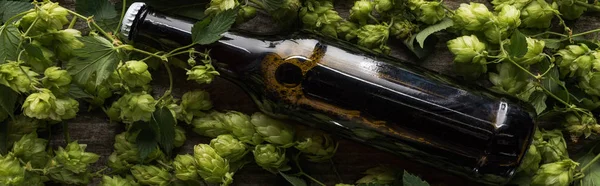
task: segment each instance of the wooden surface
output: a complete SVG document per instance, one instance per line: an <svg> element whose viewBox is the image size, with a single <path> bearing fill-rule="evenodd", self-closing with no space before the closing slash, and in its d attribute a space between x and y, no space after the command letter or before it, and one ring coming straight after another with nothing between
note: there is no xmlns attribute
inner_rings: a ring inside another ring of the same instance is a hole
<svg viewBox="0 0 600 186"><path fill-rule="evenodd" d="M302 165L306 172L330 186L336 183L353 183L362 176L362 172L369 168L379 165L390 165L394 167L405 169L422 177L433 185L478 185L463 180L454 176L446 174L430 167L426 167L358 143L338 138L340 143L338 151L331 163L316 164L303 162ZM106 165L108 156L113 152L114 136L122 131L122 124L115 123L111 124L105 114L98 110L88 112L85 108L81 108L77 118L68 121L71 139L88 145L87 150L101 155L100 159L95 165L96 169ZM247 95L236 86L222 79L217 79L212 85L201 87L191 81L185 81L184 71L176 71L174 96L181 96L184 92L197 88L203 88L209 91L218 110L237 110L249 114L253 113L256 109L253 103L249 100ZM285 181L280 177L263 170L256 165L250 164L234 175L234 185L285 185ZM425 59L421 60L418 64L446 75L452 75L452 57L445 45L448 38L441 38L434 53ZM573 28L577 31L584 31L595 28L600 28L600 15L586 15L577 22ZM208 139L199 136L189 130L185 146L177 150L181 153L192 153L192 147L199 143L206 143ZM159 96L168 84L166 74L158 72L153 74L154 94ZM400 42L392 43L394 56L404 60L415 61L414 57L410 56ZM241 27L249 29L265 30L269 24L269 19L258 18ZM61 126L54 126L51 146L65 146ZM349 0L336 2L336 7L343 17L347 17L353 1ZM454 9L461 3L467 1L450 0L443 2ZM74 9L74 0L60 0L61 5Z"/></svg>

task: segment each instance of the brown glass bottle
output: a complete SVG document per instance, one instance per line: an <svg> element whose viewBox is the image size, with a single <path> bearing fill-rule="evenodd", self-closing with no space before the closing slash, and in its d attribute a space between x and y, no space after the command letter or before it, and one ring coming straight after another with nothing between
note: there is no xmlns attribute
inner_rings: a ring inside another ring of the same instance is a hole
<svg viewBox="0 0 600 186"><path fill-rule="evenodd" d="M268 38L228 31L221 40L208 46L198 46L211 49L211 56L219 62L218 69L224 77L236 83L248 93L263 112L277 117L287 117L404 157L487 184L504 184L510 180L520 163L531 142L534 127L531 112L512 99L502 98L483 89L459 85L452 79L421 68L401 63L398 59L371 55L352 46L329 41L312 35L298 34L282 39L278 37ZM196 20L163 14L139 2L130 7L124 19L123 33L133 42L169 49L191 43L191 29Z"/></svg>

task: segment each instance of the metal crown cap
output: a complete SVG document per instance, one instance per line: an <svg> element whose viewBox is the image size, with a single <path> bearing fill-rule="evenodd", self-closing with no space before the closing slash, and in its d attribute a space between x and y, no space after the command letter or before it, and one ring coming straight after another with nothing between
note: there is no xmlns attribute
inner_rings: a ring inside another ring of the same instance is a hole
<svg viewBox="0 0 600 186"><path fill-rule="evenodd" d="M121 29L121 34L126 37L125 38L129 39L130 31L137 14L138 14L139 10L147 4L140 2L136 2L130 5L130 6L123 17Z"/></svg>

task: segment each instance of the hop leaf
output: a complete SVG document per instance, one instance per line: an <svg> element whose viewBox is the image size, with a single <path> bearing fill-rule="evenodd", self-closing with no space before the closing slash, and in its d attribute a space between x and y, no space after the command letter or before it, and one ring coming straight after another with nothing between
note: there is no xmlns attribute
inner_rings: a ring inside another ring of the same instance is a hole
<svg viewBox="0 0 600 186"><path fill-rule="evenodd" d="M6 61L8 62L0 65L0 84L4 85L8 87L17 92L26 93L32 90L34 85L39 84L35 78L40 75L30 70L30 68L25 66L20 66L20 62L10 61Z"/></svg>
<svg viewBox="0 0 600 186"><path fill-rule="evenodd" d="M461 25L465 30L472 31L479 31L483 29L483 25L487 23L493 16L486 6L480 3L475 3L471 2L469 5L462 3L457 10L452 18L456 26L457 25Z"/></svg>
<svg viewBox="0 0 600 186"><path fill-rule="evenodd" d="M0 157L0 184L5 185L19 185L24 182L24 176L25 171L21 166L18 159L11 154L6 154L1 156Z"/></svg>
<svg viewBox="0 0 600 186"><path fill-rule="evenodd" d="M264 169L269 171L276 174L279 170L288 168L287 164L288 160L285 155L285 149L275 146L271 144L262 144L255 146L253 153L256 163Z"/></svg>
<svg viewBox="0 0 600 186"><path fill-rule="evenodd" d="M88 152L84 152L87 145L83 144L79 144L75 141L68 144L65 148L59 147L57 151L54 151L56 155L54 159L59 163L64 166L64 168L74 173L82 173L86 171L89 165L95 163L100 157L96 154Z"/></svg>
<svg viewBox="0 0 600 186"><path fill-rule="evenodd" d="M337 149L337 145L331 137L327 134L321 131L307 129L303 129L298 132L298 138L297 136L298 141L295 147L307 156L308 160L314 162L320 162L331 159L334 156Z"/></svg>
<svg viewBox="0 0 600 186"><path fill-rule="evenodd" d="M174 160L173 165L175 169L175 175L178 179L183 180L196 180L198 176L197 173L197 165L195 160L193 156L188 154L184 155L177 155Z"/></svg>
<svg viewBox="0 0 600 186"><path fill-rule="evenodd" d="M168 185L171 179L171 176L167 170L151 165L145 166L147 165L136 165L131 168L131 172L134 177L142 184L153 185L157 185L164 186Z"/></svg>
<svg viewBox="0 0 600 186"><path fill-rule="evenodd" d="M34 132L23 136L19 141L15 142L12 151L14 156L20 159L25 162L29 162L35 168L40 168L45 166L48 156L45 150L48 141L44 139L38 138L37 134L38 133Z"/></svg>
<svg viewBox="0 0 600 186"><path fill-rule="evenodd" d="M277 120L266 115L260 112L257 112L252 115L251 119L251 123L254 125L256 130L267 142L279 145L285 148L292 146L294 143L294 129L290 125L283 122L284 121Z"/></svg>
<svg viewBox="0 0 600 186"><path fill-rule="evenodd" d="M210 145L215 151L218 155L226 159L230 162L235 162L239 160L244 157L247 153L248 151L245 144L240 141L237 139L232 135L227 134L223 134L218 136L210 141Z"/></svg>
<svg viewBox="0 0 600 186"><path fill-rule="evenodd" d="M210 146L206 144L200 144L195 146L194 147L194 157L198 166L198 174L206 181L212 183L230 183L232 180L232 173L229 172L229 162L225 159L218 155L214 149Z"/></svg>
<svg viewBox="0 0 600 186"><path fill-rule="evenodd" d="M24 115L17 115L14 120L10 120L8 123L9 144L13 144L13 142L19 141L22 137L26 135L34 132L39 128L45 126L45 122L32 118L28 117Z"/></svg>
<svg viewBox="0 0 600 186"><path fill-rule="evenodd" d="M569 159L560 161L541 165L539 169L532 179L531 186L545 186L550 185L563 186L567 186L573 181L573 177L575 169L579 164Z"/></svg>
<svg viewBox="0 0 600 186"><path fill-rule="evenodd" d="M102 178L102 180L101 185L104 186L139 186L139 185L134 179L131 175L128 175L124 178L118 175L115 175L111 177L109 176L104 175Z"/></svg>

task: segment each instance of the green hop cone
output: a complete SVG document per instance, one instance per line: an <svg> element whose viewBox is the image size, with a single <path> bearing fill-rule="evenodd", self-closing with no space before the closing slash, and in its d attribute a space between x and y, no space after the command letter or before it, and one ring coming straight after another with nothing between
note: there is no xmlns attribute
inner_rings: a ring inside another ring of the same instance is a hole
<svg viewBox="0 0 600 186"><path fill-rule="evenodd" d="M232 173L229 172L230 167L228 161L217 154L215 150L210 146L206 144L199 144L194 147L194 157L199 168L197 171L200 176L206 181L212 183L230 183L232 179Z"/></svg>
<svg viewBox="0 0 600 186"><path fill-rule="evenodd" d="M65 120L75 118L76 114L79 110L79 103L74 99L69 97L65 97L67 98L56 99L56 107L55 114L59 116L61 120Z"/></svg>
<svg viewBox="0 0 600 186"><path fill-rule="evenodd" d="M509 5L507 6L503 6L497 16L497 20L502 24L508 25L511 28L516 28L520 26L521 25L520 14L521 14L519 10L515 6Z"/></svg>
<svg viewBox="0 0 600 186"><path fill-rule="evenodd" d="M324 1L308 0L304 2L305 6L300 9L299 15L304 27L317 31L322 34L327 36L337 38L336 24L343 20L343 18L339 16L338 12L334 10L332 1Z"/></svg>
<svg viewBox="0 0 600 186"><path fill-rule="evenodd" d="M182 100L181 104L184 110L209 110L213 107L210 97L209 93L203 90L195 90L193 91L187 92L182 96Z"/></svg>
<svg viewBox="0 0 600 186"><path fill-rule="evenodd" d="M434 24L446 17L442 2L426 1L420 5L419 8L420 9L417 20L427 24Z"/></svg>
<svg viewBox="0 0 600 186"><path fill-rule="evenodd" d="M542 158L541 155L537 149L535 145L531 144L529 148L517 171L518 172L523 172L528 175L534 175L537 171Z"/></svg>
<svg viewBox="0 0 600 186"><path fill-rule="evenodd" d="M290 147L294 144L294 130L292 126L283 122L283 121L272 118L260 112L257 112L252 115L251 119L251 123L255 126L257 133L263 136L264 140L270 143L274 144L279 145L285 148Z"/></svg>
<svg viewBox="0 0 600 186"><path fill-rule="evenodd" d="M87 145L83 144L80 144L76 141L75 141L68 144L64 150L61 146L55 151L55 155L54 159L59 163L66 169L74 173L82 173L87 171L89 165L95 163L99 159L99 155L89 152L85 152Z"/></svg>
<svg viewBox="0 0 600 186"><path fill-rule="evenodd" d="M21 66L19 62L11 61L6 61L6 63L0 64L0 84L4 85L10 88L16 92L26 93L34 89L33 85L39 84L35 78L39 75L35 72L30 70L30 67L25 66Z"/></svg>
<svg viewBox="0 0 600 186"><path fill-rule="evenodd" d="M285 149L275 146L271 144L262 144L255 146L253 153L256 163L264 169L273 173L277 173L280 170L284 170L290 167L287 164L288 160L285 155Z"/></svg>
<svg viewBox="0 0 600 186"><path fill-rule="evenodd" d="M62 29L65 24L69 23L67 16L69 15L68 10L58 5L58 3L48 2L44 2L42 6L40 6L39 11L35 11L25 14L19 24L22 30L26 30L32 27L28 35L38 35L43 33L49 30L58 30ZM35 25L31 26L33 25L35 21ZM39 19L35 20L39 17Z"/></svg>
<svg viewBox="0 0 600 186"><path fill-rule="evenodd" d="M570 113L565 116L565 120L563 121L563 125L567 130L570 134L573 141L578 141L578 138L583 135L586 139L587 138L594 132L599 133L600 131L600 126L597 122L595 118L591 115L586 114L582 114L581 117L571 113Z"/></svg>
<svg viewBox="0 0 600 186"><path fill-rule="evenodd" d="M521 14L522 26L526 28L539 28L544 29L549 27L552 19L557 12L555 8L543 0L534 0L521 10Z"/></svg>
<svg viewBox="0 0 600 186"><path fill-rule="evenodd" d="M388 11L392 9L394 5L393 1L389 0L376 0L374 1L375 5L375 10L380 13L382 13Z"/></svg>
<svg viewBox="0 0 600 186"><path fill-rule="evenodd" d="M238 139L242 142L249 143L247 144L255 145L259 144L263 142L263 138L260 134L256 132L255 126L251 123L251 118L247 115L243 113L235 111L229 111L226 113L221 115L220 119L224 124L227 129Z"/></svg>
<svg viewBox="0 0 600 186"><path fill-rule="evenodd" d="M110 176L105 175L102 177L101 186L139 186L139 184L134 179L131 175L128 175L124 178L118 175L113 175L112 177Z"/></svg>
<svg viewBox="0 0 600 186"><path fill-rule="evenodd" d="M66 30L61 30L54 33L54 37L55 41L53 43L57 52L58 53L56 53L59 59L68 60L71 56L72 58L72 53L75 49L79 49L84 47L84 44L76 38L82 37L81 36L81 32L75 29L64 29Z"/></svg>
<svg viewBox="0 0 600 186"><path fill-rule="evenodd" d="M590 69L592 65L592 59L586 54L592 53L588 46L582 43L578 45L568 45L563 49L559 50L555 55L559 56L557 57L556 63L560 69L561 75L565 76L568 75L572 76L574 75L583 76L589 73L586 69Z"/></svg>
<svg viewBox="0 0 600 186"><path fill-rule="evenodd" d="M366 25L368 20L370 19L370 15L374 7L373 3L371 1L367 0L357 0L359 1L355 1L354 5L350 10L350 20L356 21L357 22L361 25Z"/></svg>
<svg viewBox="0 0 600 186"><path fill-rule="evenodd" d="M523 88L529 83L527 82L529 76L515 65L509 62L503 62L497 65L498 74L493 72L489 74L489 79L494 85L492 89L511 95L515 95L523 90Z"/></svg>
<svg viewBox="0 0 600 186"><path fill-rule="evenodd" d="M560 130L557 129L549 131L542 130L540 134L543 140L541 140L535 143L536 148L542 156L543 163L550 163L559 161L568 158L566 143Z"/></svg>
<svg viewBox="0 0 600 186"><path fill-rule="evenodd" d="M301 7L301 2L298 0L281 0L281 6L275 9L271 8L267 11L275 21L282 26L289 26L291 21L288 20L296 20L297 16L298 16L298 12Z"/></svg>
<svg viewBox="0 0 600 186"><path fill-rule="evenodd" d="M487 22L484 26L484 33L485 37L489 42L493 44L497 44L501 41L507 38L509 31L509 26L498 21L498 18L499 17L495 16L491 18L492 21Z"/></svg>
<svg viewBox="0 0 600 186"><path fill-rule="evenodd" d="M170 182L171 178L172 178L170 174L167 170L151 165L136 165L131 168L131 172L138 182L142 184L149 185L167 186Z"/></svg>
<svg viewBox="0 0 600 186"><path fill-rule="evenodd" d="M393 183L397 176L397 171L389 167L383 166L379 166L377 167L371 168L366 171L365 172L366 175L362 178L355 182L358 184L389 184Z"/></svg>
<svg viewBox="0 0 600 186"><path fill-rule="evenodd" d="M349 41L355 38L356 38L357 34L356 30L358 29L357 25L354 23L349 21L345 21L345 20L339 23L336 29L338 29L336 31L338 35L338 39L339 38Z"/></svg>
<svg viewBox="0 0 600 186"><path fill-rule="evenodd" d="M531 65L539 62L543 60L545 57L543 50L545 46L545 42L541 40L533 39L529 37L526 38L527 45L527 49L528 49L525 55L521 58L516 60L516 62L522 65Z"/></svg>
<svg viewBox="0 0 600 186"><path fill-rule="evenodd" d="M487 23L493 16L486 6L480 3L475 3L471 2L470 4L461 4L457 10L452 18L455 24L456 25L460 25L460 27L466 30L471 31L479 31L483 29L483 25Z"/></svg>
<svg viewBox="0 0 600 186"><path fill-rule="evenodd" d="M532 1L530 0L492 0L491 4L492 3L493 4L496 11L500 10L506 6L513 6L519 10L526 6L527 5Z"/></svg>
<svg viewBox="0 0 600 186"><path fill-rule="evenodd" d="M29 134L25 135L18 141L14 143L12 150L13 155L18 158L24 162L29 163L35 168L41 168L45 166L48 159L48 155L45 150L46 150L46 146L48 142L47 140L39 138L36 132L34 132Z"/></svg>
<svg viewBox="0 0 600 186"><path fill-rule="evenodd" d="M68 93L71 81L71 77L66 70L62 70L58 67L48 67L44 72L44 76L45 76L42 80L43 85L57 95L63 95Z"/></svg>
<svg viewBox="0 0 600 186"><path fill-rule="evenodd" d="M93 98L89 101L92 105L97 106L105 105L104 104L104 100L112 96L113 94L112 90L106 84L102 84L98 86L95 85L94 76L96 75L93 75L83 87L82 87L86 93L89 93L92 97Z"/></svg>
<svg viewBox="0 0 600 186"><path fill-rule="evenodd" d="M573 181L573 177L575 169L579 164L569 159L564 159L566 160L558 161L553 163L549 163L541 165L538 171L533 177L531 182L531 186L567 186Z"/></svg>
<svg viewBox="0 0 600 186"><path fill-rule="evenodd" d="M203 117L197 118L195 118L192 122L193 127L194 125L194 132L203 136L211 137L213 138L218 136L218 135L231 133L230 132L228 128L227 130L227 127L222 120L218 119L220 118L224 115L223 113L219 113L219 112L214 111Z"/></svg>
<svg viewBox="0 0 600 186"><path fill-rule="evenodd" d="M600 72L590 72L584 76L579 78L580 80L578 85L586 94L596 96L600 96Z"/></svg>
<svg viewBox="0 0 600 186"><path fill-rule="evenodd" d="M388 53L390 49L386 46L389 36L389 30L387 25L384 24L380 25L365 25L360 28L357 33L358 41L358 45L379 52L384 53Z"/></svg>
<svg viewBox="0 0 600 186"><path fill-rule="evenodd" d="M45 182L49 181L49 178L46 176L38 174L38 173L26 171L25 174L24 178L24 182L20 185L29 186L44 186L46 185Z"/></svg>
<svg viewBox="0 0 600 186"><path fill-rule="evenodd" d="M210 141L210 145L220 157L227 159L230 162L235 162L239 160L245 156L248 152L246 145L242 142L237 139L232 135L227 134L223 134L218 136Z"/></svg>
<svg viewBox="0 0 600 186"><path fill-rule="evenodd" d="M185 130L179 126L175 126L175 136L173 144L176 147L182 147L186 140Z"/></svg>
<svg viewBox="0 0 600 186"><path fill-rule="evenodd" d="M57 161L51 160L49 172L49 176L53 182L61 183L64 185L85 185L89 184L90 180L92 179L92 175L91 173L87 171L82 173L75 173L67 169L62 167L55 162Z"/></svg>
<svg viewBox="0 0 600 186"><path fill-rule="evenodd" d="M256 16L256 12L257 12L256 8L255 8L251 6L242 6L242 8L240 8L238 13L236 17L236 24L240 24L252 19L253 18ZM193 64L192 66L194 66Z"/></svg>
<svg viewBox="0 0 600 186"><path fill-rule="evenodd" d="M334 156L337 149L337 144L331 137L331 136L321 131L308 129L301 127L305 129L299 130L297 137L298 141L295 147L303 153L307 157L309 161L314 162L322 162L330 159Z"/></svg>
<svg viewBox="0 0 600 186"><path fill-rule="evenodd" d="M133 123L137 121L150 121L152 114L155 110L155 106L156 100L150 95L144 92L139 92L135 93L127 93L125 94L115 102L110 107L107 114L112 120L121 121L124 123Z"/></svg>
<svg viewBox="0 0 600 186"><path fill-rule="evenodd" d="M200 84L210 84L213 80L215 76L220 75L214 68L211 64L206 64L204 65L199 65L192 67L192 69L187 71L187 73L186 73L188 76L187 80L193 80Z"/></svg>
<svg viewBox="0 0 600 186"><path fill-rule="evenodd" d="M216 14L226 10L235 8L235 7L240 4L236 1L238 0L214 0L210 1L209 7L205 9L204 14L207 15L216 15Z"/></svg>
<svg viewBox="0 0 600 186"><path fill-rule="evenodd" d="M560 13L563 18L569 20L573 20L579 18L587 9L587 7L581 6L575 4L576 1L587 3L587 1L585 0L560 0L558 4Z"/></svg>
<svg viewBox="0 0 600 186"><path fill-rule="evenodd" d="M21 165L20 164L19 160L11 154L9 153L10 154L0 155L0 185L19 185L24 182L25 171Z"/></svg>
<svg viewBox="0 0 600 186"><path fill-rule="evenodd" d="M49 89L41 89L40 92L30 94L25 100L22 107L24 115L34 118L41 119L50 119L60 121L60 118L54 113L56 106L56 98Z"/></svg>
<svg viewBox="0 0 600 186"><path fill-rule="evenodd" d="M123 81L126 85L132 88L135 87L142 87L148 84L152 79L150 72L147 70L148 68L147 64L145 62L132 60L133 61L128 61L123 65L118 68L118 70L119 74Z"/></svg>
<svg viewBox="0 0 600 186"><path fill-rule="evenodd" d="M450 51L455 55L454 62L457 63L465 63L482 64L486 64L486 55L487 57L486 47L485 43L481 42L474 34L469 36L462 36L454 39L447 42L447 45Z"/></svg>
<svg viewBox="0 0 600 186"><path fill-rule="evenodd" d="M393 24L390 28L390 36L394 36L398 39L404 39L409 37L419 29L417 25L407 20L394 20Z"/></svg>
<svg viewBox="0 0 600 186"><path fill-rule="evenodd" d="M177 155L174 160L173 165L175 169L175 177L176 177L181 180L196 180L198 176L197 171L198 170L197 165L193 156L188 154L184 154L186 155Z"/></svg>

